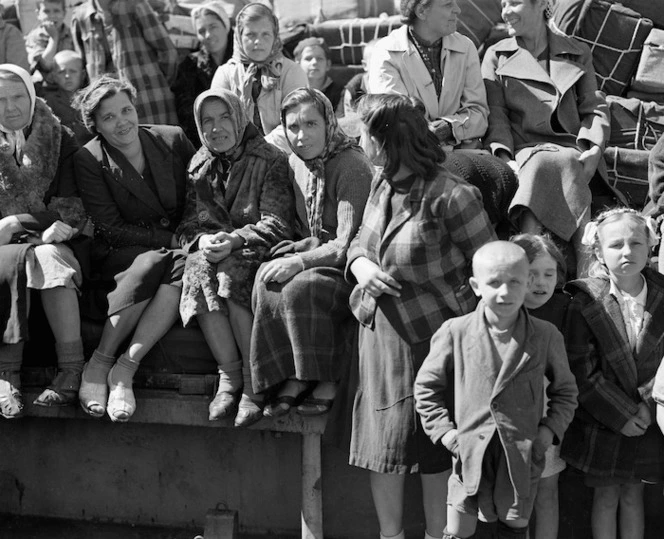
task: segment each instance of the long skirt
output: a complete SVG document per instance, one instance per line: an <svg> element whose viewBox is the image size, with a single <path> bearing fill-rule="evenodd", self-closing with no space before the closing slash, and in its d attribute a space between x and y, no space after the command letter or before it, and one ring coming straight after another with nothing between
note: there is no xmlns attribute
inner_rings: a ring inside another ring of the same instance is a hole
<svg viewBox="0 0 664 539"><path fill-rule="evenodd" d="M359 331L359 386L355 396L349 464L381 473L440 473L451 468L451 454L441 445L434 445L425 433L415 409L413 390L415 377L429 350L429 339L412 346L403 340L380 309L380 297L375 316L375 324L373 330L361 325Z"/></svg>
<svg viewBox="0 0 664 539"><path fill-rule="evenodd" d="M547 143L523 149L517 152L515 157L519 167L519 185L510 207L510 219L517 221L521 211L529 209L544 227L565 241L569 241L574 233L589 215L591 199L590 185L582 178L582 166L579 162L580 151L576 148L566 147Z"/></svg>
<svg viewBox="0 0 664 539"><path fill-rule="evenodd" d="M352 287L345 280L341 268L319 267L304 270L285 283L264 283L257 280L254 285L253 298L254 323L252 334L250 360L254 390L260 392L293 377L305 381L339 381L344 360L347 356L356 323L348 306L348 300Z"/></svg>

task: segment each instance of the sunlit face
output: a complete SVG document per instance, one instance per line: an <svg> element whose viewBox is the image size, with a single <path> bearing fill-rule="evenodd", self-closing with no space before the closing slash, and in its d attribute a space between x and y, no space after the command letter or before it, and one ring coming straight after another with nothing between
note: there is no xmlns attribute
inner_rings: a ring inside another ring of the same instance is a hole
<svg viewBox="0 0 664 539"><path fill-rule="evenodd" d="M30 120L30 115L31 103L29 93L24 83L7 80L0 80L0 124L10 131L17 131L26 127Z"/></svg>
<svg viewBox="0 0 664 539"><path fill-rule="evenodd" d="M309 47L305 47L300 58L300 65L310 81L310 85L314 85L311 83L319 83L325 80L331 65L331 62L327 58L323 49L318 46L311 46Z"/></svg>
<svg viewBox="0 0 664 539"><path fill-rule="evenodd" d="M47 1L40 5L38 12L38 20L43 23L49 23L59 27L64 22L65 16L65 12L62 6L59 2L49 2Z"/></svg>
<svg viewBox="0 0 664 539"><path fill-rule="evenodd" d="M232 149L236 143L236 138L234 126L230 112L226 104L219 99L208 99L203 102L201 109L201 126L203 133L203 139L207 146L218 153L224 153Z"/></svg>
<svg viewBox="0 0 664 539"><path fill-rule="evenodd" d="M529 272L529 266L527 260L510 257L488 263L487 261L474 265L474 275L469 279L475 293L483 299L488 309L500 320L506 320L517 315L519 309L523 305L530 281Z"/></svg>
<svg viewBox="0 0 664 539"><path fill-rule="evenodd" d="M649 250L646 232L644 224L637 221L633 218L623 217L615 221L601 224L598 230L600 247L595 251L597 258L604 263L611 275L617 279L636 276L641 272L648 262Z"/></svg>
<svg viewBox="0 0 664 539"><path fill-rule="evenodd" d="M128 95L122 91L102 101L95 115L95 127L98 133L110 144L118 149L122 149L136 143L138 136L138 128L139 124L137 112Z"/></svg>
<svg viewBox="0 0 664 539"><path fill-rule="evenodd" d="M273 46L275 39L274 29L271 21L265 18L261 18L254 21L248 22L244 25L241 36L242 47L247 55L252 61L259 62L265 61L269 56Z"/></svg>
<svg viewBox="0 0 664 539"><path fill-rule="evenodd" d="M457 0L431 0L430 4L423 9L423 19L419 19L419 24L425 25L427 29L433 32L441 37L450 35L456 31L458 17L461 12Z"/></svg>
<svg viewBox="0 0 664 539"><path fill-rule="evenodd" d="M304 103L290 109L285 116L287 136L294 148L297 155L304 160L312 159L321 155L325 149L326 139L326 125L325 120L313 103Z"/></svg>
<svg viewBox="0 0 664 539"><path fill-rule="evenodd" d="M522 36L527 36L534 31L539 29L544 19L543 12L545 5L544 0L501 0L501 6L502 10L501 15L506 24L509 35L517 37Z"/></svg>
<svg viewBox="0 0 664 539"><path fill-rule="evenodd" d="M540 255L531 263L529 272L531 281L524 303L528 309L535 309L544 305L553 296L557 282L557 264L554 258L547 254Z"/></svg>
<svg viewBox="0 0 664 539"><path fill-rule="evenodd" d="M228 42L228 32L225 26L217 16L209 14L204 14L196 19L196 33L203 47L211 54L222 53L226 50Z"/></svg>
<svg viewBox="0 0 664 539"><path fill-rule="evenodd" d="M55 61L55 66L53 72L53 76L59 87L67 91L72 92L78 90L81 86L83 75L83 70L82 61L77 59L72 58L72 59L61 61Z"/></svg>

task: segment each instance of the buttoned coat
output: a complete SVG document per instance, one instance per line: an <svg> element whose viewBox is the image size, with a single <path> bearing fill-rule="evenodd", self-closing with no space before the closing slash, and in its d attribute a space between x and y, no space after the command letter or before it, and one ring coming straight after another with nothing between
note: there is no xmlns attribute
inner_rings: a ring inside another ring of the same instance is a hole
<svg viewBox="0 0 664 539"><path fill-rule="evenodd" d="M663 479L664 449L663 437L654 421L643 436L630 437L619 434L621 430L638 409L639 403L644 402L651 408L651 415L655 417L652 390L656 373L664 354L664 275L646 268L643 272L648 286L643 325L634 350L630 346L621 309L616 298L609 293L610 285L608 279L591 278L570 282L565 288L574 296L569 306L566 328L568 357L579 388L579 407L561 448L561 456L573 466L589 474L622 478Z"/></svg>
<svg viewBox="0 0 664 539"><path fill-rule="evenodd" d="M532 447L540 425L546 425L555 435L554 443L559 443L573 416L577 394L576 384L568 365L562 335L553 324L530 316L524 308L520 311L518 323L524 323L525 332L513 336L524 339L513 355L503 358L497 377L492 376L489 363L494 361L496 350L485 319L485 305L481 301L474 312L445 322L432 338L430 351L418 373L415 384L416 408L421 417L424 430L436 444L448 432L456 427L462 482L469 496L478 492L482 471L482 461L488 445L496 431L506 456L511 481L518 497L529 497L532 472ZM542 417L544 376L550 381L547 391L549 402L546 416ZM445 389L454 384L454 403L444 402Z"/></svg>
<svg viewBox="0 0 664 539"><path fill-rule="evenodd" d="M178 53L165 27L158 19L147 0L112 0L108 9L113 26L107 37L113 66L107 65L106 51L104 47L104 25L94 0L90 0L74 9L72 16L72 33L76 50L82 55L88 76L91 81L108 72L114 72L134 85L138 92L136 105L140 121L149 124L163 124L178 125L173 95L168 84L174 78L177 65Z"/></svg>
<svg viewBox="0 0 664 539"><path fill-rule="evenodd" d="M95 227L95 252L98 258L102 258L112 250L132 246L142 246L148 249L157 249L170 246L173 236L182 216L185 201L187 166L195 150L181 128L172 126L139 126L139 136L145 157L153 178L157 192L153 191L126 159L121 152L107 143L98 135L74 155L74 163L78 187L86 210L91 217Z"/></svg>
<svg viewBox="0 0 664 539"><path fill-rule="evenodd" d="M580 140L588 140L603 149L610 130L608 106L603 95L597 88L597 83L590 50L585 44L548 28L549 66L550 75L528 51L519 46L516 38L505 39L487 49L482 64L482 75L485 81L490 112L488 129L484 141L494 154L497 148L505 148L513 155L520 149L540 143L553 143L565 146L577 147ZM556 130L556 121L560 127Z"/></svg>
<svg viewBox="0 0 664 539"><path fill-rule="evenodd" d="M358 234L350 245L347 255L347 269L357 257L366 257L401 284L400 297L384 295L381 299L382 307L404 339L412 345L428 340L446 319L469 312L475 306L475 299L468 283L470 261L478 248L495 238L495 233L484 210L479 190L449 173L441 166L436 178L427 181L420 177L416 178L402 207L388 220L393 189L387 180L379 176L374 181ZM358 322L373 329L376 299L357 285L350 296L351 308Z"/></svg>
<svg viewBox="0 0 664 539"><path fill-rule="evenodd" d="M416 47L408 37L408 26L402 26L391 33L376 44L372 53L369 72L369 93L395 93L419 98L424 104L428 121L442 118L451 123L456 142L482 137L487 129L488 105L480 68L478 53L471 40L457 32L443 38L443 48L441 58L443 70L443 87L439 98L430 74Z"/></svg>

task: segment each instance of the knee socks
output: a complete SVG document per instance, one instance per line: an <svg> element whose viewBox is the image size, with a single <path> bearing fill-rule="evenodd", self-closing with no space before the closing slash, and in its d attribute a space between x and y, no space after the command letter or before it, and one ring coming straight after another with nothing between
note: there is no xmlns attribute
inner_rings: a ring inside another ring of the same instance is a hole
<svg viewBox="0 0 664 539"><path fill-rule="evenodd" d="M397 534L398 535L390 536L386 536L381 533L380 535L380 539L405 539L405 534L403 530L402 531Z"/></svg>
<svg viewBox="0 0 664 539"><path fill-rule="evenodd" d="M126 353L120 356L113 367L112 380L113 384L121 383L128 388L132 386L133 378L140 364L130 359Z"/></svg>
<svg viewBox="0 0 664 539"><path fill-rule="evenodd" d="M103 354L97 350L95 350L92 355L85 370L85 381L89 383L101 384L106 385L108 373L115 363L116 361L115 357Z"/></svg>
<svg viewBox="0 0 664 539"><path fill-rule="evenodd" d="M0 344L0 372L19 372L22 366L24 342L20 342L15 344Z"/></svg>
<svg viewBox="0 0 664 539"><path fill-rule="evenodd" d="M84 360L83 344L80 338L78 340L64 343L55 343L56 354L58 359L58 366L59 370L79 374L83 370Z"/></svg>

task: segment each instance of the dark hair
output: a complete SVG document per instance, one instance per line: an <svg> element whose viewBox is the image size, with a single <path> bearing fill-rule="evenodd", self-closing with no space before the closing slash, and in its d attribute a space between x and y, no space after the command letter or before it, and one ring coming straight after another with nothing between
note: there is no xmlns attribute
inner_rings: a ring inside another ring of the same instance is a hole
<svg viewBox="0 0 664 539"><path fill-rule="evenodd" d="M64 12L65 11L66 13L66 1L64 0L38 0L36 3L37 10L38 9L46 3L49 3L60 4Z"/></svg>
<svg viewBox="0 0 664 539"><path fill-rule="evenodd" d="M80 112L85 127L93 134L97 134L96 128L95 124L96 120L95 116L101 105L102 101L123 92L127 95L131 103L135 105L137 94L136 90L129 82L117 79L109 75L102 75L87 87L80 90L75 94L72 104L72 106Z"/></svg>
<svg viewBox="0 0 664 539"><path fill-rule="evenodd" d="M389 178L393 176L402 165L407 167L414 173L426 180L435 179L437 166L445 160L445 155L434 133L430 131L425 115L425 107L419 99L398 94L367 94L360 100L357 112L369 133L384 149L386 160L383 173Z"/></svg>
<svg viewBox="0 0 664 539"><path fill-rule="evenodd" d="M325 55L326 60L330 60L330 50L324 39L319 37L310 37L302 40L297 44L293 52L294 57L296 62L300 61L302 53L303 53L305 48L310 47L320 47L323 51Z"/></svg>
<svg viewBox="0 0 664 539"><path fill-rule="evenodd" d="M562 286L566 281L567 266L564 256L549 235L540 235L525 233L510 237L510 241L522 247L526 253L529 263L531 263L538 258L545 255L549 255L556 262L557 274L557 285Z"/></svg>
<svg viewBox="0 0 664 539"><path fill-rule="evenodd" d="M286 124L286 114L292 109L300 105L307 103L313 104L324 120L326 118L325 109L323 104L320 99L315 93L313 89L306 87L301 87L290 92L283 101L281 109L281 120L285 129Z"/></svg>

